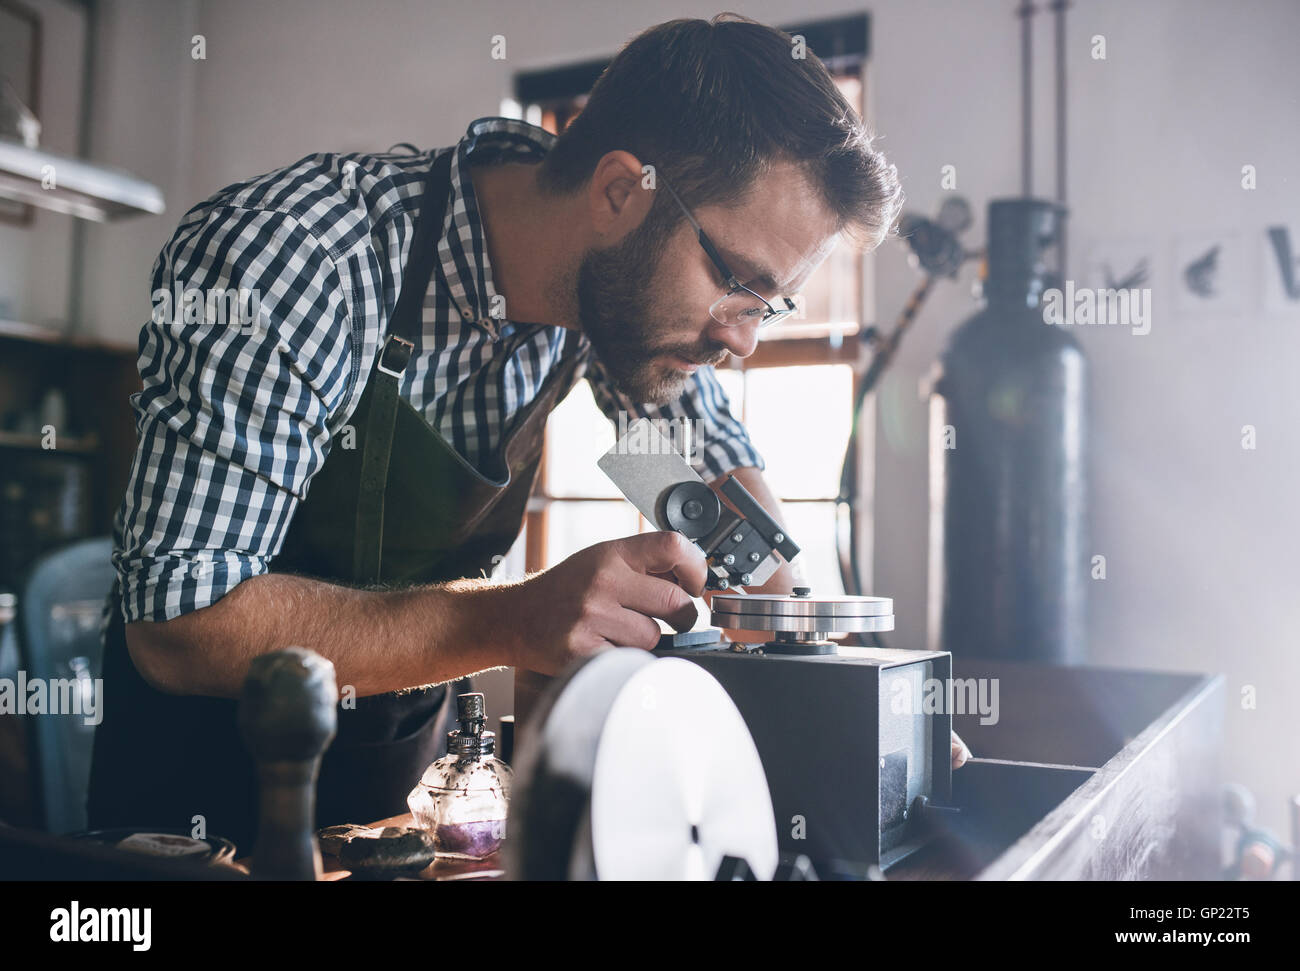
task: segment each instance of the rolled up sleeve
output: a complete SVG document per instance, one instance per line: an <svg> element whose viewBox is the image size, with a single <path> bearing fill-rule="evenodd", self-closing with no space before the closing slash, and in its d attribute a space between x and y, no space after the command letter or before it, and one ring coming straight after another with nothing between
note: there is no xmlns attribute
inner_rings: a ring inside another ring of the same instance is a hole
<svg viewBox="0 0 1300 971"><path fill-rule="evenodd" d="M752 442L744 425L732 415L730 402L712 367L701 367L694 374L680 397L663 405L635 403L615 388L607 373L593 353L588 365L587 377L597 404L611 421L618 425L620 412L626 413L628 422L642 417L677 421L685 419L691 420L695 444L690 459L703 478L712 482L741 467L765 468L764 461Z"/></svg>
<svg viewBox="0 0 1300 971"><path fill-rule="evenodd" d="M310 480L328 454L331 424L346 396L351 375L349 313L337 268L315 238L291 214L221 207L181 227L159 257L153 272L154 316L141 332L139 362L143 391L131 397L139 438L125 497L116 517L113 558L125 621L161 621L209 606L247 579L266 572ZM247 294L246 306L257 311L256 319L186 315L185 307L159 303L160 292L205 294L241 289Z"/></svg>

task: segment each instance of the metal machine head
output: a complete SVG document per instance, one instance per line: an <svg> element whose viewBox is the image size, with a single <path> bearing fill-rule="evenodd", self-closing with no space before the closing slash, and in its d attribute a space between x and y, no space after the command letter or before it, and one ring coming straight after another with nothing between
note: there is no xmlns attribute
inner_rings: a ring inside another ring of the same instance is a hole
<svg viewBox="0 0 1300 971"><path fill-rule="evenodd" d="M725 508L717 496L651 420L643 418L632 423L611 450L598 461L598 465L636 508L660 529L678 531L695 542L704 551L709 567L709 589L723 590L764 583L781 565L777 553L788 562L798 554L799 548L733 475L728 477L721 490L738 512Z"/></svg>

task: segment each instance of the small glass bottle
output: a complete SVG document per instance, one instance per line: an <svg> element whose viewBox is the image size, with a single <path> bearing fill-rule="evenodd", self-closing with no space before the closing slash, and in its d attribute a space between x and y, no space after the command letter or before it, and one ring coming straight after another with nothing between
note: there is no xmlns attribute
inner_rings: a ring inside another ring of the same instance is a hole
<svg viewBox="0 0 1300 971"><path fill-rule="evenodd" d="M407 802L417 825L432 833L439 856L467 859L482 859L497 851L506 835L506 822L512 775L508 765L495 757L495 733L483 729L486 716L483 693L468 693L457 696L458 719L461 727L448 732L448 754L431 764L409 796Z"/></svg>

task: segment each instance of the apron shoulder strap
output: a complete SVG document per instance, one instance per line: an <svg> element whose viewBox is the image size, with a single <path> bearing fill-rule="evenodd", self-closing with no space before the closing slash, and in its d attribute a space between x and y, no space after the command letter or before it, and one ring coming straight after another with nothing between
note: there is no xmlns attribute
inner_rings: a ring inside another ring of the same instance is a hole
<svg viewBox="0 0 1300 971"><path fill-rule="evenodd" d="M409 361L416 338L421 333L423 301L437 256L437 243L445 217L450 185L450 167L457 148L452 148L437 159L427 175L423 188L413 239L404 268L398 299L389 320L388 330L375 370L397 379Z"/></svg>
<svg viewBox="0 0 1300 971"><path fill-rule="evenodd" d="M450 167L457 148L451 148L436 160L425 180L413 238L404 269L398 299L368 387L369 406L366 417L353 543L353 582L376 583L380 576L384 518L384 501L399 398L399 380L410 359L421 330L423 302L437 257L437 242L444 221L450 188Z"/></svg>

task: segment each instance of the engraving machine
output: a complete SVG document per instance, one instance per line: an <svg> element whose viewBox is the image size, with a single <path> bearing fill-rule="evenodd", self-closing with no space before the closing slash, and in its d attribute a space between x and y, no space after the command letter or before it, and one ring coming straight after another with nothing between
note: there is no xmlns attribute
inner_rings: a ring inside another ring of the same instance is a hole
<svg viewBox="0 0 1300 971"><path fill-rule="evenodd" d="M951 801L950 712L946 703L936 712L922 700L937 689L946 697L952 671L949 653L839 645L830 635L889 631L895 626L891 598L817 595L801 586L790 595L750 594L743 587L761 585L800 548L732 476L720 489L736 510L725 509L717 496L649 420L635 421L598 464L633 504L658 528L679 530L703 549L708 565L712 623L717 628L771 633L772 638L759 646L726 642L717 629L664 637L656 654L687 659L708 671L723 687L741 714L759 752L769 787L781 853L806 855L819 871L889 866L926 842L930 809Z"/></svg>

